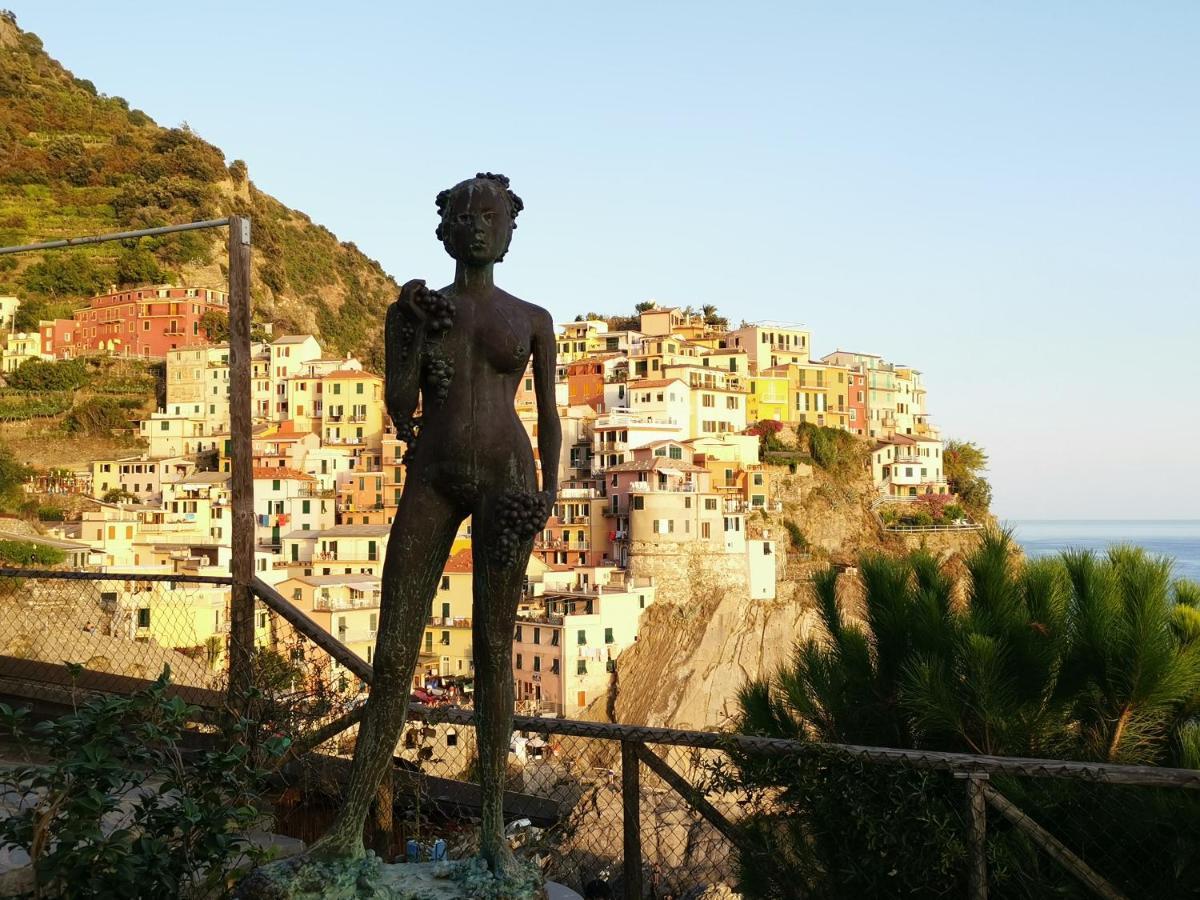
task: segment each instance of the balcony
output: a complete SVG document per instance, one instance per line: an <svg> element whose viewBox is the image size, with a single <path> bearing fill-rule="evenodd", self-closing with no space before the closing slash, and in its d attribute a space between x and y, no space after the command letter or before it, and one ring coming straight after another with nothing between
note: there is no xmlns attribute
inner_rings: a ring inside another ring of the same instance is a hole
<svg viewBox="0 0 1200 900"><path fill-rule="evenodd" d="M472 627L472 619L468 617L444 617L430 616L427 623L431 627L439 627L468 628Z"/></svg>
<svg viewBox="0 0 1200 900"><path fill-rule="evenodd" d="M328 598L318 597L314 598L313 606L314 610L327 611L340 611L360 609L373 609L379 607L381 599L381 591L374 591L360 597L350 598Z"/></svg>

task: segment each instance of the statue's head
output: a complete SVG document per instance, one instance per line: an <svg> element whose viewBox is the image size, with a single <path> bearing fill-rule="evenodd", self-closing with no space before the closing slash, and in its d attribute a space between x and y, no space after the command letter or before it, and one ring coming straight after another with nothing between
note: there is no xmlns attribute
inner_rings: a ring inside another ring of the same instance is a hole
<svg viewBox="0 0 1200 900"><path fill-rule="evenodd" d="M461 262L476 265L502 261L511 241L517 215L524 208L521 199L509 189L509 180L504 174L480 173L438 194L436 201L441 220L435 233L450 256Z"/></svg>

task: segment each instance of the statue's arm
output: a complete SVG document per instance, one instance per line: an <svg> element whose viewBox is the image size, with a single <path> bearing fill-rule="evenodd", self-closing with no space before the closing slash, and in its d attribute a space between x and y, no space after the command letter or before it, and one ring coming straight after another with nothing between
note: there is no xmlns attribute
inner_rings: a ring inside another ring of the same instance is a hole
<svg viewBox="0 0 1200 900"><path fill-rule="evenodd" d="M535 317L532 346L533 373L537 411L538 434L537 441L539 458L541 463L541 488L548 496L548 503L553 504L557 494L558 486L561 438L561 428L555 394L556 345L553 321L549 313L544 310L538 310Z"/></svg>
<svg viewBox="0 0 1200 900"><path fill-rule="evenodd" d="M415 294L425 286L422 280L413 280L404 285L398 299L388 308L385 324L385 397L388 413L398 430L403 430L403 424L411 421L418 405L420 394L420 343L424 323L415 302Z"/></svg>

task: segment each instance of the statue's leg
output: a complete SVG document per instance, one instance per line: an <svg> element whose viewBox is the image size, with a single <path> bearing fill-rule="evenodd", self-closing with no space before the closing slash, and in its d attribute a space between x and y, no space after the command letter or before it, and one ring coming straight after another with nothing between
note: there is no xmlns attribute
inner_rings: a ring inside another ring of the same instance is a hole
<svg viewBox="0 0 1200 900"><path fill-rule="evenodd" d="M362 835L365 817L382 778L392 765L394 751L405 720L413 673L434 594L463 514L430 486L413 480L405 486L393 525L382 575L382 597L372 683L358 732L352 767L341 810L327 833L311 849L312 856L361 858L364 852Z"/></svg>
<svg viewBox="0 0 1200 900"><path fill-rule="evenodd" d="M514 690L511 662L515 614L523 590L527 562L532 546L532 538L522 544L515 558L504 559L495 542L499 536L494 508L495 498L489 498L473 517L473 652L475 667L475 700L479 772L482 800L480 835L480 853L493 871L505 866L511 858L504 836L503 792L512 731Z"/></svg>

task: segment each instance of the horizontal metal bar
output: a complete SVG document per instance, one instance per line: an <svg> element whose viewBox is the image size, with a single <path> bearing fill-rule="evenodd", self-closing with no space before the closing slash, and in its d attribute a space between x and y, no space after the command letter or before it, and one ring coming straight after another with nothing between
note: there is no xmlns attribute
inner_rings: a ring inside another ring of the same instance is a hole
<svg viewBox="0 0 1200 900"><path fill-rule="evenodd" d="M353 674L369 685L373 680L373 667L355 654L270 585L255 576L251 586L261 602L290 624L301 634L310 640Z"/></svg>
<svg viewBox="0 0 1200 900"><path fill-rule="evenodd" d="M32 244L4 247L0 247L0 255L19 253L85 245L210 228L224 227L229 224L229 218L222 218L167 226L90 236L63 239Z"/></svg>
<svg viewBox="0 0 1200 900"><path fill-rule="evenodd" d="M104 572L93 572L70 570L41 570L18 568L0 567L0 577L23 578L34 578L50 580L87 581L114 581L123 580L226 585L233 585L233 579L229 576L210 576L167 574Z"/></svg>
<svg viewBox="0 0 1200 900"><path fill-rule="evenodd" d="M785 756L818 752L835 753L870 763L959 772L997 773L1030 777L1065 777L1098 782L1152 787L1200 789L1200 770L1107 764L1034 758L994 756L798 741L719 732L703 732L554 718L516 716L512 726L518 730L615 741L633 740L651 744L694 747L725 751L737 750L758 755ZM473 725L474 712L470 709L410 704L410 711L428 721Z"/></svg>

